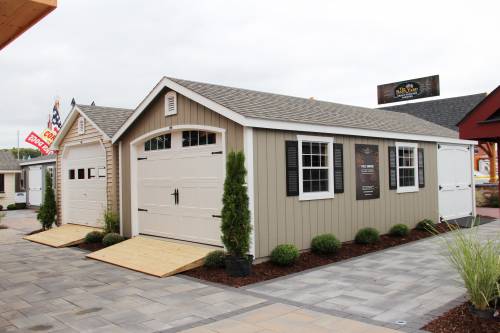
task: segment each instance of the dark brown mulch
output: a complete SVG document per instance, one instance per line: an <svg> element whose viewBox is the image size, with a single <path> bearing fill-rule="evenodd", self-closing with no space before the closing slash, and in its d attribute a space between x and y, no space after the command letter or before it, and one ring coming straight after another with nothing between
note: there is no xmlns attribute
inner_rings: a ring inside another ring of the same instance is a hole
<svg viewBox="0 0 500 333"><path fill-rule="evenodd" d="M106 247L101 243L87 243L83 242L85 243L81 243L74 246L77 247L83 250L91 252L97 251L102 249Z"/></svg>
<svg viewBox="0 0 500 333"><path fill-rule="evenodd" d="M479 318L471 314L468 308L468 304L467 302L454 308L434 320L421 329L434 333L447 333L451 332L456 333L496 333L500 332L500 321L498 321Z"/></svg>
<svg viewBox="0 0 500 333"><path fill-rule="evenodd" d="M292 266L286 267L282 267L274 265L268 261L263 263L253 265L251 275L246 277L232 277L226 274L224 268L212 268L200 267L184 272L183 274L204 280L223 284L235 287L239 287L283 276L316 267L329 264L392 247L432 236L431 232L412 229L407 237L400 238L387 235L382 235L379 243L368 245L362 245L351 242L347 242L343 243L341 248L336 254L328 256L323 256L315 254L309 251L302 253L296 263ZM449 231L448 226L444 223L436 224L436 229L440 234Z"/></svg>

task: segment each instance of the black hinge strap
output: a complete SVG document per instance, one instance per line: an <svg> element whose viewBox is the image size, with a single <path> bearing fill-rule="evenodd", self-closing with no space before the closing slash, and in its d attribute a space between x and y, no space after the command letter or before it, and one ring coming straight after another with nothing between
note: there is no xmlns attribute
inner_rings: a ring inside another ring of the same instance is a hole
<svg viewBox="0 0 500 333"><path fill-rule="evenodd" d="M136 159L138 160L147 160L147 157L140 157L138 158Z"/></svg>
<svg viewBox="0 0 500 333"><path fill-rule="evenodd" d="M212 215L213 218L222 218L222 216L220 215Z"/></svg>
<svg viewBox="0 0 500 333"><path fill-rule="evenodd" d="M146 209L138 208L138 211L146 212L149 210Z"/></svg>
<svg viewBox="0 0 500 333"><path fill-rule="evenodd" d="M212 154L221 154L224 152L220 151L216 151L214 152L210 153Z"/></svg>

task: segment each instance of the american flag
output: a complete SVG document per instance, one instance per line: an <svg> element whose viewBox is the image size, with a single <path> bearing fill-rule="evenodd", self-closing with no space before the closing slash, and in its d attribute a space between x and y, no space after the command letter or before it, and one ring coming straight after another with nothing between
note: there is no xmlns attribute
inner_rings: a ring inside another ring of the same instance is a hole
<svg viewBox="0 0 500 333"><path fill-rule="evenodd" d="M53 130L56 132L58 132L62 126L61 119L58 111L59 105L59 101L56 101L53 108L51 122L52 126L52 130Z"/></svg>

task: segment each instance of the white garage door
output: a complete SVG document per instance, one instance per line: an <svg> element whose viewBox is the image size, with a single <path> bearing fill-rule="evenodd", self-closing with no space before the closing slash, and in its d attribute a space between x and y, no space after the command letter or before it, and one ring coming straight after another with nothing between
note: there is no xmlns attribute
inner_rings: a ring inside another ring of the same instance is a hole
<svg viewBox="0 0 500 333"><path fill-rule="evenodd" d="M182 131L160 136L147 141L139 147L139 157L137 163L139 233L192 241L209 244L220 245L220 220L224 175L224 158L221 134L199 131Z"/></svg>
<svg viewBox="0 0 500 333"><path fill-rule="evenodd" d="M473 188L471 166L471 152L467 146L439 144L438 149L438 172L439 194L439 205L440 217L448 221L465 217L472 216L473 212Z"/></svg>
<svg viewBox="0 0 500 333"><path fill-rule="evenodd" d="M62 160L62 215L63 223L71 223L92 226L102 226L102 217L106 207L106 162L105 151L99 142L94 144L80 145L68 148L64 153Z"/></svg>
<svg viewBox="0 0 500 333"><path fill-rule="evenodd" d="M42 202L42 166L30 166L28 170L28 193L29 205L40 206Z"/></svg>

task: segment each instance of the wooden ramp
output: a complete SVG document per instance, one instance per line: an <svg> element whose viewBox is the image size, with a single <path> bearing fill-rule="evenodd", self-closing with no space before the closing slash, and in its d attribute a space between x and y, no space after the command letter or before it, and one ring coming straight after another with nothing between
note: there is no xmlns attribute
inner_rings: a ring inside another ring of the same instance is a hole
<svg viewBox="0 0 500 333"><path fill-rule="evenodd" d="M205 247L198 245L188 244L165 240L161 240L140 236L133 238L95 252L88 254L87 257L155 276L160 277L164 277L176 274L202 265L205 257L214 248Z"/></svg>
<svg viewBox="0 0 500 333"><path fill-rule="evenodd" d="M59 227L56 227L46 231L24 237L24 239L34 242L58 248L62 247L66 247L78 244L83 242L86 235L88 233L95 230L102 231L102 229L80 225L72 224L65 224Z"/></svg>

